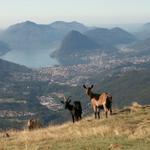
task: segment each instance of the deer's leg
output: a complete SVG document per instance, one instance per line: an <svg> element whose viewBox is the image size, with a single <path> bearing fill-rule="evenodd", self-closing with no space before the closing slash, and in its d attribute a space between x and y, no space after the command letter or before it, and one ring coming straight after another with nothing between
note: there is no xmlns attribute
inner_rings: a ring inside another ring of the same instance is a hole
<svg viewBox="0 0 150 150"><path fill-rule="evenodd" d="M93 107L95 116L95 120L97 117L97 112L96 107L97 106Z"/></svg>
<svg viewBox="0 0 150 150"><path fill-rule="evenodd" d="M80 114L80 119L82 119L81 112Z"/></svg>
<svg viewBox="0 0 150 150"><path fill-rule="evenodd" d="M95 120L97 117L97 112L95 110L94 114L95 112Z"/></svg>
<svg viewBox="0 0 150 150"><path fill-rule="evenodd" d="M108 110L105 104L103 104L103 107L106 114L106 119L108 116Z"/></svg>
<svg viewBox="0 0 150 150"><path fill-rule="evenodd" d="M81 120L82 119L81 112L79 112L79 119Z"/></svg>
<svg viewBox="0 0 150 150"><path fill-rule="evenodd" d="M108 111L106 111L106 118L108 118Z"/></svg>
<svg viewBox="0 0 150 150"><path fill-rule="evenodd" d="M74 124L75 118L73 114L72 113L72 120Z"/></svg>
<svg viewBox="0 0 150 150"><path fill-rule="evenodd" d="M110 107L110 115L112 115L112 107Z"/></svg>
<svg viewBox="0 0 150 150"><path fill-rule="evenodd" d="M75 121L78 121L78 112L76 110L74 113L74 117Z"/></svg>
<svg viewBox="0 0 150 150"><path fill-rule="evenodd" d="M111 102L110 109L110 113L112 116L112 104Z"/></svg>
<svg viewBox="0 0 150 150"><path fill-rule="evenodd" d="M76 121L80 120L79 119L79 115L77 113L76 115Z"/></svg>
<svg viewBox="0 0 150 150"><path fill-rule="evenodd" d="M98 119L100 119L100 107L97 107Z"/></svg>

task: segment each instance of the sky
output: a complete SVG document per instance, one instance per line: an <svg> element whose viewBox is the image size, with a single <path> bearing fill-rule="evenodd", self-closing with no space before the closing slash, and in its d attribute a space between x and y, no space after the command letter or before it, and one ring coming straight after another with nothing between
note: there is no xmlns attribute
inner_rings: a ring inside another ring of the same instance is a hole
<svg viewBox="0 0 150 150"><path fill-rule="evenodd" d="M10 25L28 20L38 23L48 24L54 21L60 20L67 21L78 21L83 23L87 25L93 25L116 24L120 24L141 23L145 23L150 21L150 0L0 0L0 28L5 28L9 26Z"/></svg>

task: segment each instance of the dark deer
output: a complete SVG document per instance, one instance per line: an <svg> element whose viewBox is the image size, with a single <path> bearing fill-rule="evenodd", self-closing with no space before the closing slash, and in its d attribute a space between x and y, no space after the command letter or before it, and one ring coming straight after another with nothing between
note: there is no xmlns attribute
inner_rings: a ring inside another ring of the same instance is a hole
<svg viewBox="0 0 150 150"><path fill-rule="evenodd" d="M74 101L74 104L70 104L71 100L69 96L67 99L64 97L64 101L61 101L61 103L65 105L65 109L68 109L70 111L72 118L73 124L76 120L77 121L82 118L81 115L82 115L82 111L81 102L79 101Z"/></svg>
<svg viewBox="0 0 150 150"><path fill-rule="evenodd" d="M92 88L95 86L91 85L90 87L86 87L84 84L83 86L86 90L86 94L90 97L91 103L95 114L95 118L97 118L97 115L99 119L100 117L100 109L102 109L103 108L106 114L106 119L108 116L108 111L110 111L111 116L112 114L112 97L109 93L105 92L104 92L101 94L97 94L92 92Z"/></svg>

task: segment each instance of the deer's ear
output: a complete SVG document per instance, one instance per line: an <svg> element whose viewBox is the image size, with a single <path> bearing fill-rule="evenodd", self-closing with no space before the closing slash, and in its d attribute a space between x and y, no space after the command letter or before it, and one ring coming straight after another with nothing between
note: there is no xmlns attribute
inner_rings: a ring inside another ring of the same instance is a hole
<svg viewBox="0 0 150 150"><path fill-rule="evenodd" d="M62 104L64 104L64 101L61 101Z"/></svg>
<svg viewBox="0 0 150 150"><path fill-rule="evenodd" d="M87 89L88 88L84 85L83 84L83 88Z"/></svg>
<svg viewBox="0 0 150 150"><path fill-rule="evenodd" d="M95 85L91 85L91 90L94 86Z"/></svg>

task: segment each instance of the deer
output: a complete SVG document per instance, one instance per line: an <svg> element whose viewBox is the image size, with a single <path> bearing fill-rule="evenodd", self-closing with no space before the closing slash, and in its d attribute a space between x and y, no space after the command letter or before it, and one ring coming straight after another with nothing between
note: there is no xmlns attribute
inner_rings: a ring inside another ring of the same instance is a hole
<svg viewBox="0 0 150 150"><path fill-rule="evenodd" d="M29 130L38 129L36 128L41 128L42 126L42 125L39 120L35 119L31 118L33 119L29 119L27 123L27 126Z"/></svg>
<svg viewBox="0 0 150 150"><path fill-rule="evenodd" d="M64 101L61 101L61 103L65 105L65 109L68 109L70 111L72 118L73 123L76 121L80 120L82 117L82 109L81 102L79 101L74 101L74 103L72 104L70 104L71 102L70 96L71 97L70 95L68 98L64 97Z"/></svg>
<svg viewBox="0 0 150 150"><path fill-rule="evenodd" d="M92 106L94 111L95 117L96 120L97 116L99 120L100 116L100 109L104 109L104 110L106 114L106 118L108 117L108 113L109 111L111 116L112 114L112 97L109 93L105 92L104 92L101 94L93 93L92 90L94 86L94 85L89 86L91 87L85 87L87 86L83 85L83 88L86 89L86 93L90 98Z"/></svg>

